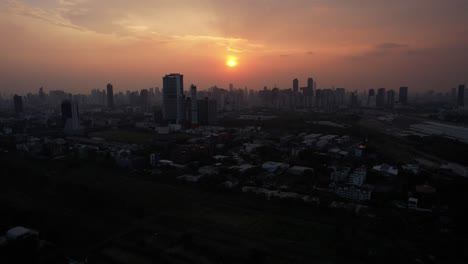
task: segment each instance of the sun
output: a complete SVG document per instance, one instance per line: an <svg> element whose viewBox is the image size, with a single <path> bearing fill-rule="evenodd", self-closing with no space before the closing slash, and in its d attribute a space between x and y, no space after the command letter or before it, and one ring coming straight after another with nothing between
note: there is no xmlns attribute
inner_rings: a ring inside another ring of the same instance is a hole
<svg viewBox="0 0 468 264"><path fill-rule="evenodd" d="M232 56L229 56L226 61L226 65L231 68L233 68L237 66L238 64L237 58Z"/></svg>

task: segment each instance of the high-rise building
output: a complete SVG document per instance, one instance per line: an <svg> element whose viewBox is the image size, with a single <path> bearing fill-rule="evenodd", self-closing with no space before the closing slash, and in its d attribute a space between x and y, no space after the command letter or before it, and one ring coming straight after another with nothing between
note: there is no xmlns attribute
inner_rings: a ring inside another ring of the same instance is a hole
<svg viewBox="0 0 468 264"><path fill-rule="evenodd" d="M184 118L184 97L183 90L184 92L183 83L183 75L175 73L174 74L170 74L163 77L163 111L164 119L169 122L175 122L181 124Z"/></svg>
<svg viewBox="0 0 468 264"><path fill-rule="evenodd" d="M380 88L377 90L376 101L376 106L379 108L384 108L385 106L385 95L386 93L385 88Z"/></svg>
<svg viewBox="0 0 468 264"><path fill-rule="evenodd" d="M16 114L19 114L24 112L23 105L23 101L22 96L17 95L15 94L13 98L15 111Z"/></svg>
<svg viewBox="0 0 468 264"><path fill-rule="evenodd" d="M299 91L299 81L296 77L293 81L293 91L294 93L298 93Z"/></svg>
<svg viewBox="0 0 468 264"><path fill-rule="evenodd" d="M373 89L369 89L368 93L367 102L367 106L371 107L375 107L376 101L375 94L375 90Z"/></svg>
<svg viewBox="0 0 468 264"><path fill-rule="evenodd" d="M313 78L308 78L307 85L307 87L309 90L313 90L314 88L314 82Z"/></svg>
<svg viewBox="0 0 468 264"><path fill-rule="evenodd" d="M387 99L386 97L387 101L387 107L392 108L394 107L395 97L395 91L393 90L389 90L387 93Z"/></svg>
<svg viewBox="0 0 468 264"><path fill-rule="evenodd" d="M207 97L205 98L197 101L198 120L199 124L204 125L211 125L216 124L217 120L217 104L216 100L208 99Z"/></svg>
<svg viewBox="0 0 468 264"><path fill-rule="evenodd" d="M408 87L400 87L399 92L399 103L405 105L407 104L408 100Z"/></svg>
<svg viewBox="0 0 468 264"><path fill-rule="evenodd" d="M112 84L108 83L110 84L107 84L107 104L109 108L113 109L114 107L114 99L113 88Z"/></svg>
<svg viewBox="0 0 468 264"><path fill-rule="evenodd" d="M344 105L346 100L345 99L345 88L336 88L335 91L336 104L339 106L340 106Z"/></svg>
<svg viewBox="0 0 468 264"><path fill-rule="evenodd" d="M459 85L458 89L457 102L457 106L459 107L463 107L464 105L464 99L465 89L465 85Z"/></svg>
<svg viewBox="0 0 468 264"><path fill-rule="evenodd" d="M191 96L191 107L192 125L197 125L198 123L198 114L197 103L198 105L197 96L197 88L196 86L192 84L190 88Z"/></svg>
<svg viewBox="0 0 468 264"><path fill-rule="evenodd" d="M234 91L234 86L231 82L229 85L229 91L232 92Z"/></svg>
<svg viewBox="0 0 468 264"><path fill-rule="evenodd" d="M146 107L149 103L149 91L146 89L142 89L140 92L140 102L141 106L142 106Z"/></svg>
<svg viewBox="0 0 468 264"><path fill-rule="evenodd" d="M75 134L79 132L80 131L80 127L79 112L78 103L68 100L64 100L61 105L62 119L63 124L65 133L70 134Z"/></svg>

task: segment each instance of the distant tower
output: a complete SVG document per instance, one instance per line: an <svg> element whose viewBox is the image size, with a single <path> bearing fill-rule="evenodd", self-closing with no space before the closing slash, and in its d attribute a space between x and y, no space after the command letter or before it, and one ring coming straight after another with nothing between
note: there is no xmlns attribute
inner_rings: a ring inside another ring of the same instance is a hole
<svg viewBox="0 0 468 264"><path fill-rule="evenodd" d="M65 133L70 134L74 134L78 133L80 129L79 110L78 105L76 102L68 100L64 100L61 105L62 119Z"/></svg>
<svg viewBox="0 0 468 264"><path fill-rule="evenodd" d="M112 84L108 83L110 84L107 84L107 99L108 107L112 109L114 108L114 101L113 88Z"/></svg>
<svg viewBox="0 0 468 264"><path fill-rule="evenodd" d="M142 89L140 93L140 96L141 106L147 106L149 102L149 91L146 89Z"/></svg>
<svg viewBox="0 0 468 264"><path fill-rule="evenodd" d="M309 90L313 90L314 88L314 82L313 78L308 78L307 87Z"/></svg>
<svg viewBox="0 0 468 264"><path fill-rule="evenodd" d="M24 111L23 107L23 103L22 96L16 95L15 93L13 100L14 98L14 103L15 113L18 114L23 113Z"/></svg>
<svg viewBox="0 0 468 264"><path fill-rule="evenodd" d="M293 81L293 91L294 93L298 93L299 89L299 81L296 77Z"/></svg>
<svg viewBox="0 0 468 264"><path fill-rule="evenodd" d="M197 125L198 123L198 111L197 107L198 103L197 98L197 88L196 86L192 84L190 88L191 96L191 111L192 121L192 125Z"/></svg>
<svg viewBox="0 0 468 264"><path fill-rule="evenodd" d="M232 92L233 92L234 88L233 84L231 82L229 85L229 91Z"/></svg>
<svg viewBox="0 0 468 264"><path fill-rule="evenodd" d="M465 89L465 85L459 85L458 89L457 102L457 106L460 107L464 107L464 99Z"/></svg>
<svg viewBox="0 0 468 264"><path fill-rule="evenodd" d="M170 74L163 77L163 115L165 120L171 122L175 122L180 125L183 120L184 112L184 105L183 82L183 75L175 73L174 74Z"/></svg>
<svg viewBox="0 0 468 264"><path fill-rule="evenodd" d="M385 88L380 88L377 90L376 101L376 106L379 108L384 108L385 104L385 97L386 93Z"/></svg>
<svg viewBox="0 0 468 264"><path fill-rule="evenodd" d="M399 103L405 105L407 104L408 98L408 87L400 87L399 92Z"/></svg>
<svg viewBox="0 0 468 264"><path fill-rule="evenodd" d="M387 93L387 105L389 108L393 108L394 107L395 97L395 91L393 90L389 90Z"/></svg>

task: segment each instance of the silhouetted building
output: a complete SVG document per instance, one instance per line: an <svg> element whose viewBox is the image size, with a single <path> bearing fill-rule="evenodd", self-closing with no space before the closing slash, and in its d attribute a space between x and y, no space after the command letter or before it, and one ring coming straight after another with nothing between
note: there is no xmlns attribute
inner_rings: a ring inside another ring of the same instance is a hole
<svg viewBox="0 0 468 264"><path fill-rule="evenodd" d="M293 91L294 93L298 93L299 91L299 81L297 78L293 80Z"/></svg>
<svg viewBox="0 0 468 264"><path fill-rule="evenodd" d="M344 105L346 100L345 99L345 88L336 88L335 93L335 100L337 105L339 106ZM356 101L357 99L357 94L356 96Z"/></svg>
<svg viewBox="0 0 468 264"><path fill-rule="evenodd" d="M64 100L61 105L62 119L64 130L66 134L77 134L80 130L79 111L78 104L75 102L68 100Z"/></svg>
<svg viewBox="0 0 468 264"><path fill-rule="evenodd" d="M457 106L459 107L463 107L464 105L464 99L465 89L465 85L459 85L458 89L457 102Z"/></svg>
<svg viewBox="0 0 468 264"><path fill-rule="evenodd" d="M110 84L107 84L107 104L109 108L113 109L114 107L114 101L113 88L112 84L108 83Z"/></svg>
<svg viewBox="0 0 468 264"><path fill-rule="evenodd" d="M142 89L140 93L140 102L141 106L147 106L149 103L149 91L146 89Z"/></svg>
<svg viewBox="0 0 468 264"><path fill-rule="evenodd" d="M385 92L386 94L385 88L380 88L377 90L376 101L376 106L379 108L384 108L385 106Z"/></svg>
<svg viewBox="0 0 468 264"><path fill-rule="evenodd" d="M19 114L24 112L23 105L23 101L22 96L17 95L15 94L13 98L15 111L16 114Z"/></svg>
<svg viewBox="0 0 468 264"><path fill-rule="evenodd" d="M371 107L375 107L376 101L375 90L373 89L369 89L368 93L367 102L367 106Z"/></svg>
<svg viewBox="0 0 468 264"><path fill-rule="evenodd" d="M198 119L199 124L202 125L211 125L216 124L217 120L217 104L216 100L208 99L207 97L205 98L197 101Z"/></svg>
<svg viewBox="0 0 468 264"><path fill-rule="evenodd" d="M392 108L394 107L395 97L395 91L393 90L389 90L387 93L387 99L386 97L387 101L387 107Z"/></svg>
<svg viewBox="0 0 468 264"><path fill-rule="evenodd" d="M314 88L314 82L313 78L308 78L307 87L308 89L313 90Z"/></svg>
<svg viewBox="0 0 468 264"><path fill-rule="evenodd" d="M198 109L197 92L197 88L196 86L192 84L190 89L191 95L191 121L192 125L197 125L198 123Z"/></svg>
<svg viewBox="0 0 468 264"><path fill-rule="evenodd" d="M405 105L407 104L408 100L408 87L400 87L399 92L399 103Z"/></svg>
<svg viewBox="0 0 468 264"><path fill-rule="evenodd" d="M169 122L175 122L181 124L184 118L184 97L183 90L184 92L183 83L183 75L179 74L170 74L163 77L163 115L165 120Z"/></svg>

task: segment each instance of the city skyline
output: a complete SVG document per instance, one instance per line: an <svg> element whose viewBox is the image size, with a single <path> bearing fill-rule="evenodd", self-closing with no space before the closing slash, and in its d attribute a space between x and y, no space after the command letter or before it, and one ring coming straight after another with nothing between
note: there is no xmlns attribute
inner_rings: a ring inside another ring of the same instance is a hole
<svg viewBox="0 0 468 264"><path fill-rule="evenodd" d="M63 89L69 92L77 93L100 87L111 80L116 92L157 86L163 87L159 76L173 72L183 72L186 78L202 89L217 85L224 88L230 83L257 90L267 87L292 88L292 79L299 78L299 87L304 87L308 77L314 77L319 88L344 87L348 90L360 90L383 87L392 89L407 85L413 91L450 89L466 81L468 64L465 50L468 43L468 27L464 20L468 2L459 0L443 1L356 1L297 1L288 2L272 0L255 2L247 1L180 1L176 4L166 1L98 1L73 0L61 1L44 0L36 1L1 0L0 33L9 40L1 43L0 88L1 93L21 93L33 91L42 86L49 90Z"/></svg>

